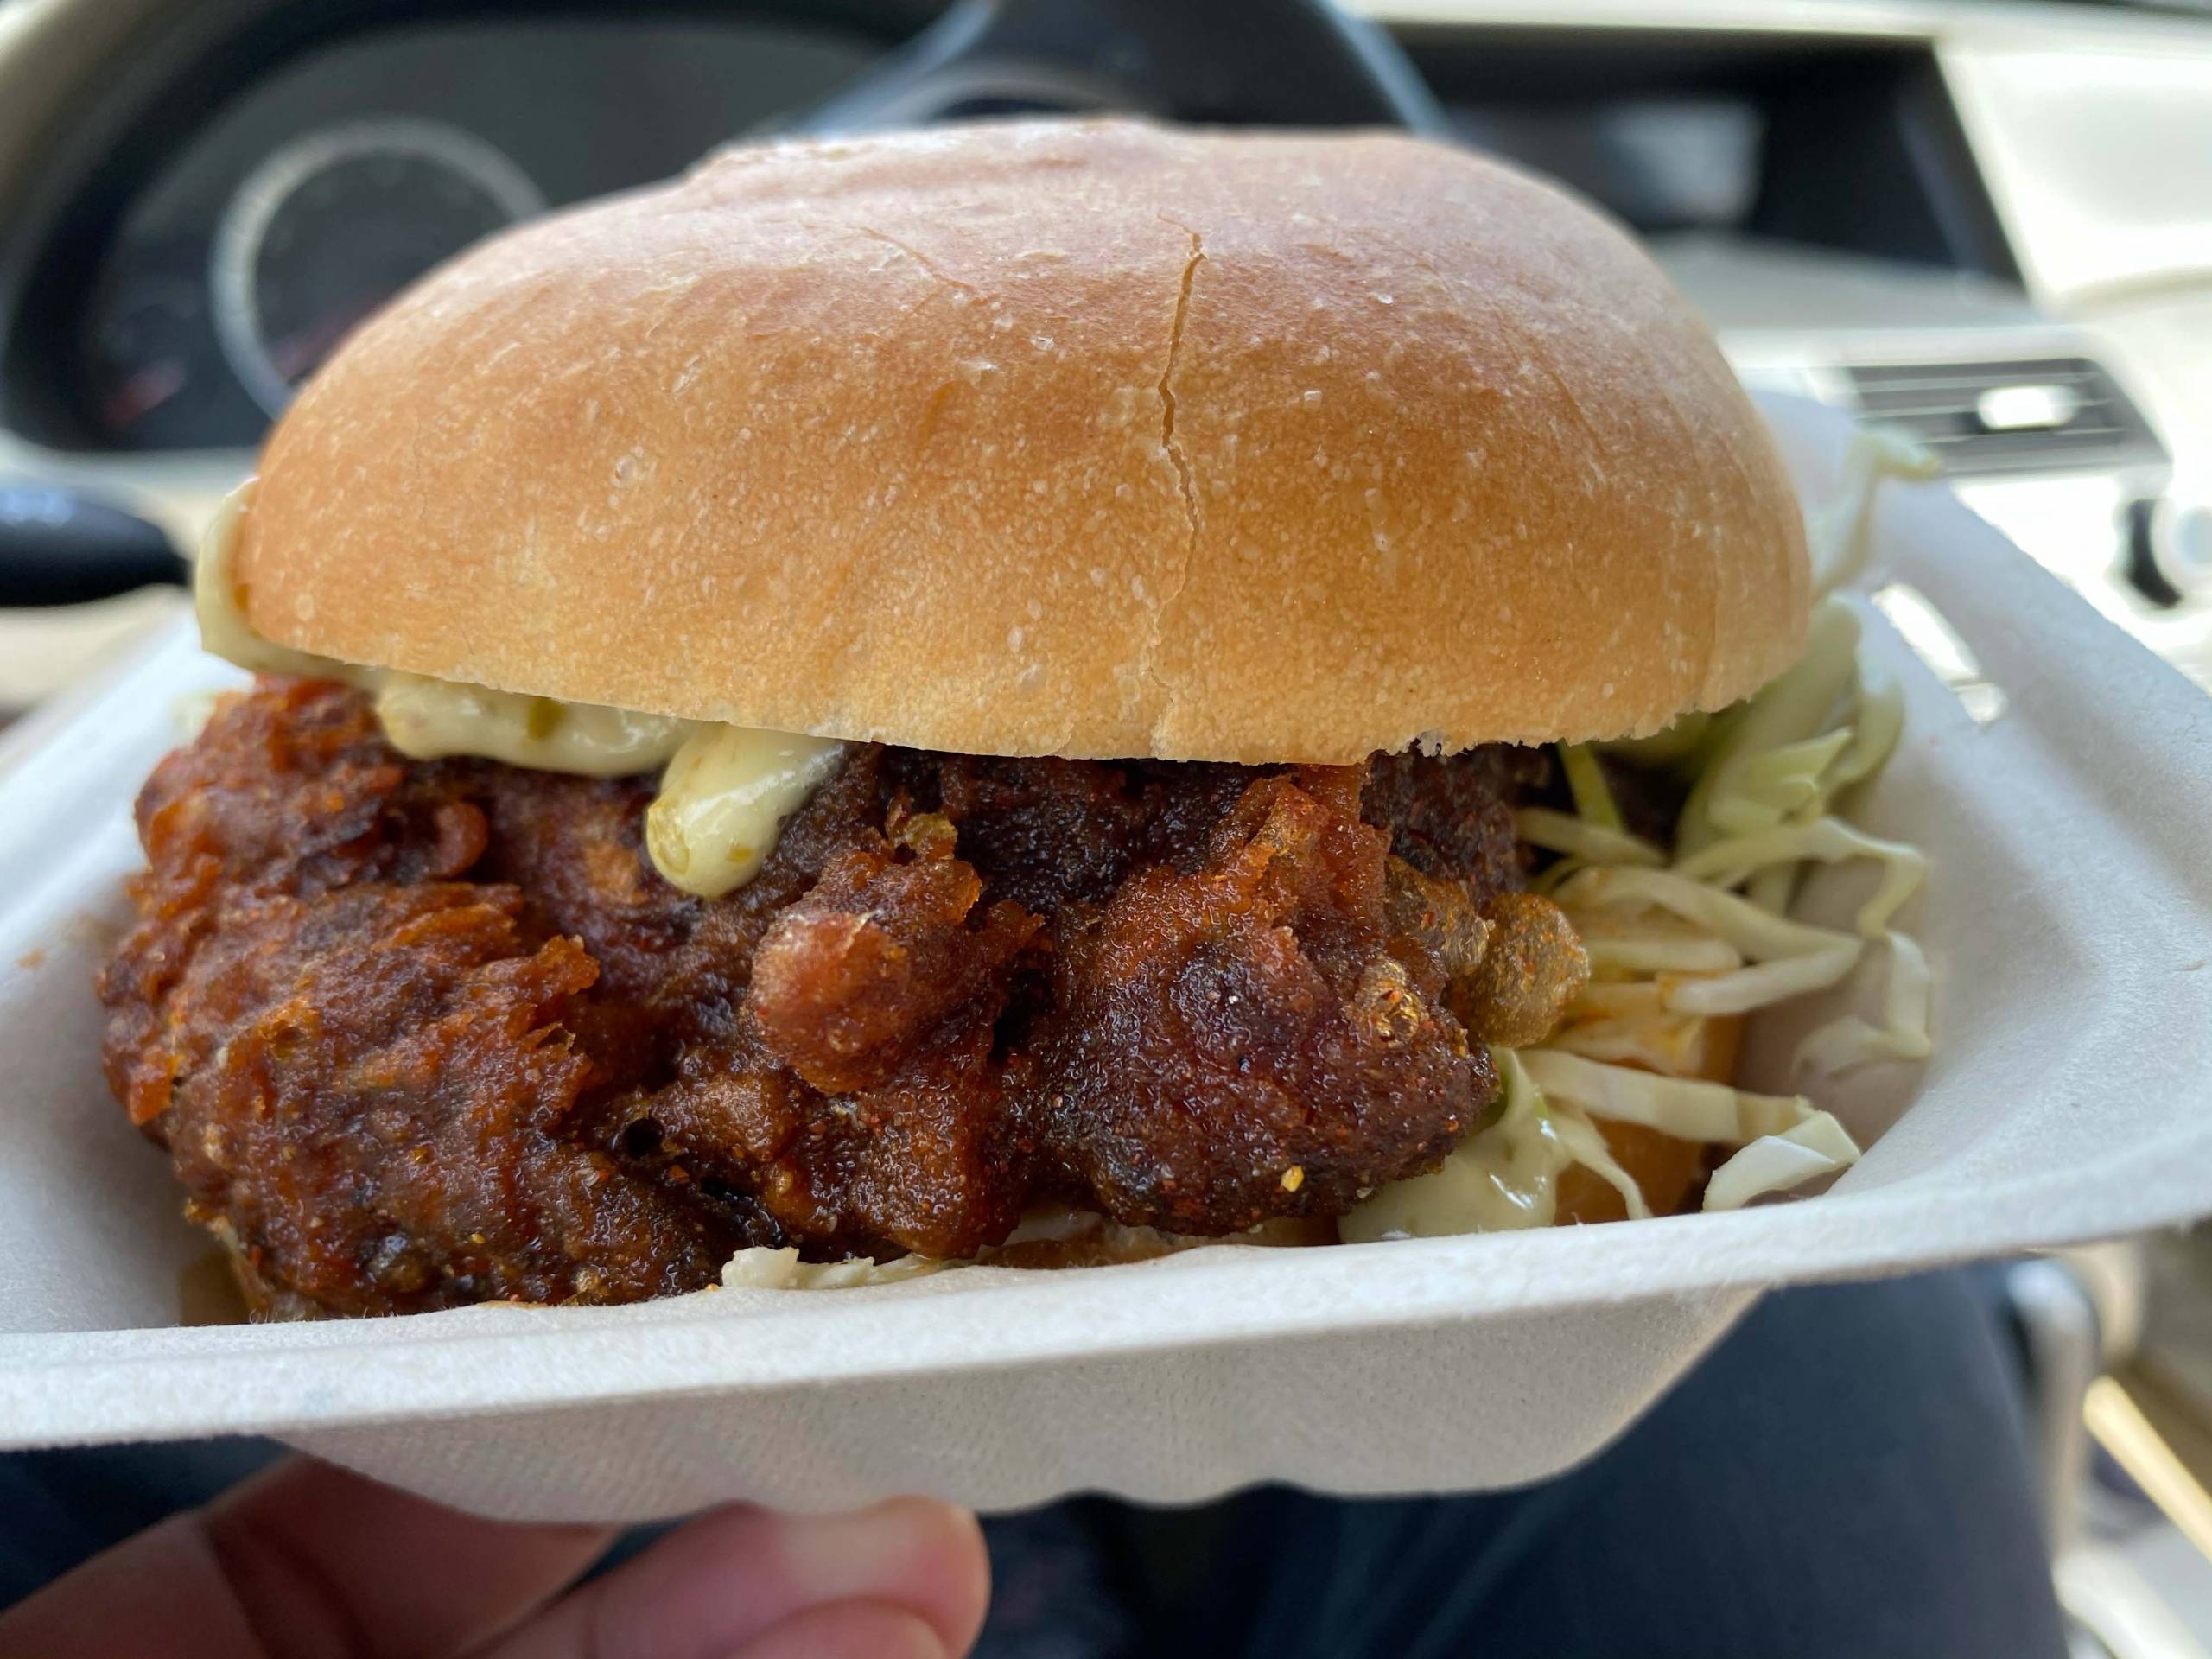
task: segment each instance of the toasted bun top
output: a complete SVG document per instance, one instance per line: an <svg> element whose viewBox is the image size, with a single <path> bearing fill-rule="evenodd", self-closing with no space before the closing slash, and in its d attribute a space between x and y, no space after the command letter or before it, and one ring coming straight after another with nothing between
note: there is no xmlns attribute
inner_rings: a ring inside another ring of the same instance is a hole
<svg viewBox="0 0 2212 1659"><path fill-rule="evenodd" d="M1043 121L740 150L683 179L504 234L433 275L359 331L277 425L236 559L250 621L278 642L355 662L646 711L970 753L1347 762L1423 738L1446 745L1637 734L1746 694L1796 656L1808 601L1802 520L1777 455L1700 319L1624 234L1562 194L1491 162L1403 137L1255 135Z"/></svg>

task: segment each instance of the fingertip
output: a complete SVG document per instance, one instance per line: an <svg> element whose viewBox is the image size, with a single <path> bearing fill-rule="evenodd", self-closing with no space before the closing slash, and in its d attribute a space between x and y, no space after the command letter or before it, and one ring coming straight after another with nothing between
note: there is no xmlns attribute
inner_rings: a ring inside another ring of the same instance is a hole
<svg viewBox="0 0 2212 1659"><path fill-rule="evenodd" d="M824 1601L840 1592L911 1610L926 1621L947 1654L965 1654L982 1626L989 1595L989 1562L980 1525L971 1512L932 1498L899 1497L849 1515L807 1518L788 1522L783 1539L787 1563L798 1582L813 1587Z"/></svg>
<svg viewBox="0 0 2212 1659"><path fill-rule="evenodd" d="M973 1509L953 1509L953 1525L964 1565L952 1569L958 1592L967 1599L967 1624L947 1635L947 1648L957 1656L976 1646L976 1637L982 1634L982 1621L991 1610L991 1548L982 1536L982 1525Z"/></svg>
<svg viewBox="0 0 2212 1659"><path fill-rule="evenodd" d="M965 1655L980 1633L988 1612L991 1586L991 1571L987 1543L978 1519L972 1510L931 1499L910 1498L893 1501L917 1504L935 1516L930 1523L943 1529L944 1557L940 1581L944 1590L942 1620L936 1627L950 1655Z"/></svg>
<svg viewBox="0 0 2212 1659"><path fill-rule="evenodd" d="M960 1649L950 1650L929 1621L910 1609L863 1602L850 1602L812 1609L781 1622L739 1649L731 1659L952 1659Z"/></svg>
<svg viewBox="0 0 2212 1659"><path fill-rule="evenodd" d="M936 1499L917 1497L905 1497L889 1500L880 1507L897 1513L934 1557L938 1580L957 1594L949 1598L949 1605L971 1605L978 1624L989 1594L989 1560L984 1535L976 1516L969 1510Z"/></svg>

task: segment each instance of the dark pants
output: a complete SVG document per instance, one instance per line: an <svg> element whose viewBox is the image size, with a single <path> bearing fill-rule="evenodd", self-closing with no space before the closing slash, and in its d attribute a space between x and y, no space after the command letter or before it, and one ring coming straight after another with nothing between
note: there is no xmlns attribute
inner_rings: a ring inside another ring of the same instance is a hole
<svg viewBox="0 0 2212 1659"><path fill-rule="evenodd" d="M1618 1445L1579 1469L1535 1487L1487 1496L1345 1501L1266 1488L1198 1510L1157 1511L1089 1503L990 1522L998 1586L987 1659L1068 1659L1126 1653L1304 1659L1634 1656L2059 1659L2064 1648L2022 1436L2018 1365L1984 1282L1955 1273L1874 1285L1813 1287L1771 1296ZM1085 1646L1051 1636L1074 1623L1092 1635Z"/></svg>
<svg viewBox="0 0 2212 1659"><path fill-rule="evenodd" d="M1585 1466L1535 1488L1488 1496L1344 1501L1266 1488L1198 1509L1160 1511L1089 1499L988 1522L998 1588L981 1652L988 1659L1072 1659L1189 1655L1327 1659L1681 1655L2056 1659L2064 1652L2021 1438L2017 1378L1988 1300L1964 1274L1950 1274L1880 1285L1809 1288L1772 1297L1620 1443ZM271 1454L257 1442L41 1453L0 1459L0 1605L14 1600L95 1550L222 1486Z"/></svg>

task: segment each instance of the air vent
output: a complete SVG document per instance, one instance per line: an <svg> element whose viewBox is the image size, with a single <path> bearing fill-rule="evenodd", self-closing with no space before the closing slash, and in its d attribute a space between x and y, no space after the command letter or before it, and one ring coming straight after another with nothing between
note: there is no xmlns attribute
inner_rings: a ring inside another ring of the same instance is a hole
<svg viewBox="0 0 2212 1659"><path fill-rule="evenodd" d="M2111 470L2162 463L2168 458L2155 434L2107 371L2092 359L2073 357L1972 363L1850 365L1847 369L1862 418L1900 425L1937 450L1954 475Z"/></svg>

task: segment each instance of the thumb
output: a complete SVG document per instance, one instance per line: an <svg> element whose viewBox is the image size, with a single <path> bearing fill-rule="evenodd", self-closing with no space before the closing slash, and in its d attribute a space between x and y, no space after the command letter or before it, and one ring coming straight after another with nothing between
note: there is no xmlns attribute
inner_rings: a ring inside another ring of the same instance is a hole
<svg viewBox="0 0 2212 1659"><path fill-rule="evenodd" d="M774 1659L798 1654L818 1659L954 1659L968 1652L980 1630L988 1599L988 1566L980 1529L969 1513L929 1500L906 1497L848 1515L798 1518L741 1506L700 1516L607 1575L584 1586L483 1651L483 1659Z"/></svg>

